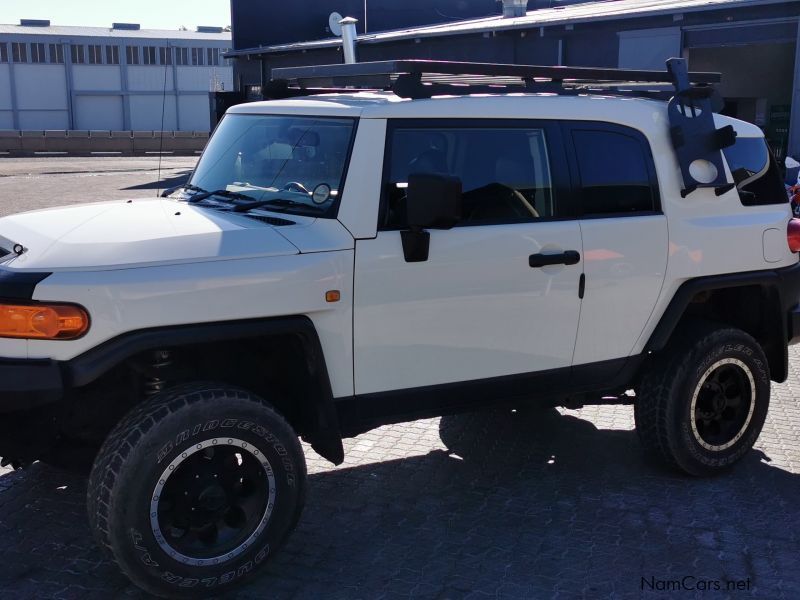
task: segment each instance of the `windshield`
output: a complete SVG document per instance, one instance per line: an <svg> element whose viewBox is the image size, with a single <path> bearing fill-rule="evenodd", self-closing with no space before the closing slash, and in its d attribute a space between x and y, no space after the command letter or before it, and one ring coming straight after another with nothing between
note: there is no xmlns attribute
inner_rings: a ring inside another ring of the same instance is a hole
<svg viewBox="0 0 800 600"><path fill-rule="evenodd" d="M198 164L189 184L203 190L232 192L258 202L266 202L273 199L281 212L304 214L334 218L341 191L355 126L355 119L283 116L275 115L267 116L234 114L224 118L212 137Z"/></svg>

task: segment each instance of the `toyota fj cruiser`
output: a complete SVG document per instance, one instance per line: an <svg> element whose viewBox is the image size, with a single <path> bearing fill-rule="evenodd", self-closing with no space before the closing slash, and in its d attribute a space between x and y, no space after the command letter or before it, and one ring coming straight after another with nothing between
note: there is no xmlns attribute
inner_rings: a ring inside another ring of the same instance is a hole
<svg viewBox="0 0 800 600"><path fill-rule="evenodd" d="M88 490L88 516L98 541L133 582L152 593L168 596L218 593L252 575L282 544L298 522L305 495L306 466L298 435L334 464L344 461L342 439L385 424L488 406L565 405L630 402L645 451L692 475L714 475L733 465L754 445L767 415L771 382L787 379L788 345L800 335L800 226L792 218L778 168L758 127L715 114L714 74L688 74L684 61L673 59L665 72L406 61L278 69L269 93L282 99L233 107L219 125L188 184L157 199L91 204L0 218L0 368L1 454L14 464L71 462L85 449L94 459Z"/></svg>

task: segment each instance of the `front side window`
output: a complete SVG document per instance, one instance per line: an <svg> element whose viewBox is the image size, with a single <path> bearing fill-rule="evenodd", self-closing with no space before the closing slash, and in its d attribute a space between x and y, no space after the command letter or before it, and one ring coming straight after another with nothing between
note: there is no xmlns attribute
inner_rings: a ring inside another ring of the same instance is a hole
<svg viewBox="0 0 800 600"><path fill-rule="evenodd" d="M382 213L382 228L389 229L403 228L407 225L405 209L406 191L410 174L421 173L443 174L460 178L463 188L461 225L473 225L527 222L555 216L554 196L545 130L533 127L479 128L399 128L394 130L389 147L390 163L384 187L384 207Z"/></svg>
<svg viewBox="0 0 800 600"><path fill-rule="evenodd" d="M190 182L194 186L209 191L225 191L243 195L239 201L269 201L268 209L287 213L334 218L340 195L355 128L355 119L304 117L245 115L228 115L222 121L209 142ZM217 200L226 201L225 196L217 196Z"/></svg>
<svg viewBox="0 0 800 600"><path fill-rule="evenodd" d="M748 206L778 204L786 202L786 194L776 161L769 149L765 139L759 138L738 138L734 145L727 148L723 151L739 193L742 204Z"/></svg>
<svg viewBox="0 0 800 600"><path fill-rule="evenodd" d="M597 215L620 216L633 213L652 212L656 210L657 198L648 166L650 160L643 142L635 136L616 131L597 129L572 129L572 140L576 157L580 187L580 197L583 215L590 216Z"/></svg>
<svg viewBox="0 0 800 600"><path fill-rule="evenodd" d="M82 64L86 63L85 51L85 47L82 45L71 45L71 59L73 64Z"/></svg>

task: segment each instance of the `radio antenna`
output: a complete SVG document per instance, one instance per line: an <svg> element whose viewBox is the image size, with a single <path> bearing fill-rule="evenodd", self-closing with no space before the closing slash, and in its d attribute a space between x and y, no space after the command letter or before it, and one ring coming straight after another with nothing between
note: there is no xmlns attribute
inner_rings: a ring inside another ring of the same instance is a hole
<svg viewBox="0 0 800 600"><path fill-rule="evenodd" d="M161 189L161 177L163 154L164 138L165 113L167 90L167 84L168 66L171 61L171 47L168 45L165 49L163 57L164 67L164 78L162 100L162 108L160 134L160 136L158 170L157 191L156 197L160 197Z"/></svg>

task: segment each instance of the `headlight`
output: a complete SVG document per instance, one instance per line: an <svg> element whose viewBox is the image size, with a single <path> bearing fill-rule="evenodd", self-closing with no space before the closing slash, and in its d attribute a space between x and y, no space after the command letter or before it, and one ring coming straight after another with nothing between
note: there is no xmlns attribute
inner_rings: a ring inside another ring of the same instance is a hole
<svg viewBox="0 0 800 600"><path fill-rule="evenodd" d="M56 340L70 340L78 338L85 334L89 328L89 316L86 310L79 306L68 304L35 304L21 305L0 303L0 338L14 338Z"/></svg>

